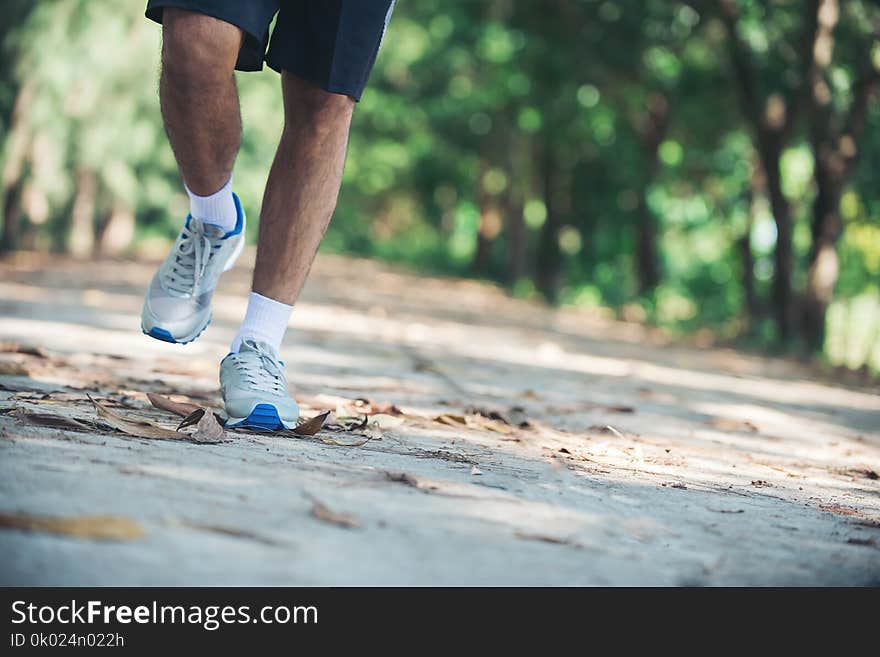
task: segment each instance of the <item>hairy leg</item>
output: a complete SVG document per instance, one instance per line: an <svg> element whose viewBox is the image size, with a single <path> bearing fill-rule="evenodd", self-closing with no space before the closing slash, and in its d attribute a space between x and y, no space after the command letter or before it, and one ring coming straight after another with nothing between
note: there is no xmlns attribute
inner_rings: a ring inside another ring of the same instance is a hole
<svg viewBox="0 0 880 657"><path fill-rule="evenodd" d="M241 124L238 96L233 73L243 36L240 28L204 14L175 8L166 8L163 13L162 72L160 82L160 100L165 127L183 179L193 193L204 196L213 194L229 180L241 140Z"/></svg>
<svg viewBox="0 0 880 657"><path fill-rule="evenodd" d="M341 183L350 126L355 101L347 96L327 92L302 78L283 72L282 79L286 123L269 175L262 205L257 255L253 283L253 292L292 306L303 287L313 260L333 213Z"/></svg>

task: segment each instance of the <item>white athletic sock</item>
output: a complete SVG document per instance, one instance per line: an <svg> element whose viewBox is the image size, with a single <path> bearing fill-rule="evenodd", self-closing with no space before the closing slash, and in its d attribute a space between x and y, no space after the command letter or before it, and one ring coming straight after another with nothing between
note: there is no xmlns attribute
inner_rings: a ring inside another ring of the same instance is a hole
<svg viewBox="0 0 880 657"><path fill-rule="evenodd" d="M235 228L237 221L237 211L232 192L232 176L228 182L218 191L208 196L199 196L195 194L185 185L186 190L190 200L190 212L191 216L204 222L217 225L227 232Z"/></svg>
<svg viewBox="0 0 880 657"><path fill-rule="evenodd" d="M235 337L230 348L230 352L238 352L241 342L245 339L252 339L268 343L278 353L293 309L293 305L288 305L251 291L249 298L246 314L244 320Z"/></svg>

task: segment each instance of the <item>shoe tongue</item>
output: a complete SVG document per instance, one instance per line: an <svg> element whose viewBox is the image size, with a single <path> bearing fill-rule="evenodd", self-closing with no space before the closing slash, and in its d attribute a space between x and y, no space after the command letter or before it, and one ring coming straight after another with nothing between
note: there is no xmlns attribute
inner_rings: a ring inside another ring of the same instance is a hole
<svg viewBox="0 0 880 657"><path fill-rule="evenodd" d="M268 343L251 338L243 340L238 351L245 351L262 352L271 356L274 360L278 361L278 356L273 347Z"/></svg>
<svg viewBox="0 0 880 657"><path fill-rule="evenodd" d="M204 220L193 218L190 222L189 227L191 231L202 234L211 239L217 239L223 237L227 232L220 226L215 224L209 223Z"/></svg>

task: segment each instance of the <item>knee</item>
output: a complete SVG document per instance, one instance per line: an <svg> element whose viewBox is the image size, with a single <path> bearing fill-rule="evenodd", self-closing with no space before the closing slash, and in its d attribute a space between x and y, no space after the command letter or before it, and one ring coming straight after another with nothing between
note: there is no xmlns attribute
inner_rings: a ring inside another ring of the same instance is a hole
<svg viewBox="0 0 880 657"><path fill-rule="evenodd" d="M163 75L169 82L190 85L210 82L231 77L243 36L240 29L228 23L200 13L173 8L166 8L163 13L163 34L162 57Z"/></svg>
<svg viewBox="0 0 880 657"><path fill-rule="evenodd" d="M285 107L285 117L287 123L318 133L331 133L348 124L351 119L355 102L350 96L328 92L310 82L295 77L285 73L284 85Z"/></svg>

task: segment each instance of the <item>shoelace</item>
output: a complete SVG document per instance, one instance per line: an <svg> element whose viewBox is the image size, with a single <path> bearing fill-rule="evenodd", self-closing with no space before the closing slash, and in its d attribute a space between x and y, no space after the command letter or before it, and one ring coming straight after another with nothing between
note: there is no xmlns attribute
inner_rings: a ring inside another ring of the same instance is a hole
<svg viewBox="0 0 880 657"><path fill-rule="evenodd" d="M213 253L211 240L202 232L185 226L177 243L177 251L175 259L169 268L164 272L163 281L164 287L169 290L182 295L191 295L195 293L202 278ZM202 226L196 223L194 227L199 228Z"/></svg>
<svg viewBox="0 0 880 657"><path fill-rule="evenodd" d="M249 340L244 340L239 351L231 357L236 369L247 382L263 391L269 391L279 394L286 394L286 382L281 365L269 348L262 343Z"/></svg>

